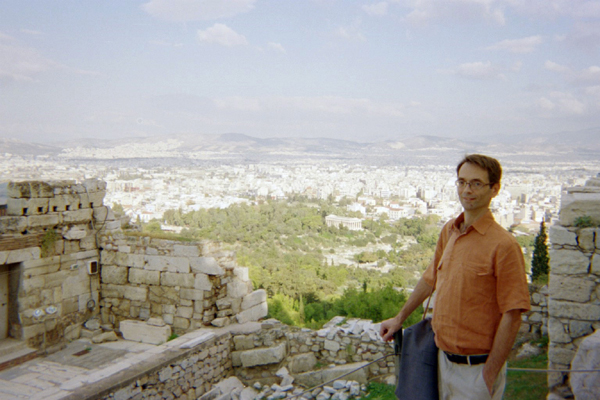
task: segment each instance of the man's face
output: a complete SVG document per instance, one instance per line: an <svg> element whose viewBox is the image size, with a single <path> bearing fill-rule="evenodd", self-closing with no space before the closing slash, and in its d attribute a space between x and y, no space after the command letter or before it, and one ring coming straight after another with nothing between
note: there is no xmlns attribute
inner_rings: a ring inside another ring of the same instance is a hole
<svg viewBox="0 0 600 400"><path fill-rule="evenodd" d="M468 162L462 165L458 173L458 181L471 182L471 185L465 185L462 189L460 186L457 188L460 201L465 211L480 211L484 209L488 209L491 201L498 193L500 186L499 184L489 185L489 179L488 172L484 169L474 164ZM474 186L475 181L484 184L481 188L477 189Z"/></svg>

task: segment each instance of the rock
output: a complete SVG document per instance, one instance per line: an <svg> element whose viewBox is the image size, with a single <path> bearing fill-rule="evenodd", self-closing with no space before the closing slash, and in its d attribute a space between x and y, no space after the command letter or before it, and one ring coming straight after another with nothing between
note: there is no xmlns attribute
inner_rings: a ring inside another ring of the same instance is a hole
<svg viewBox="0 0 600 400"><path fill-rule="evenodd" d="M141 321L129 320L120 321L119 329L123 335L123 339L139 342L158 345L159 344L166 343L171 333L171 327L167 325L163 326L153 326Z"/></svg>
<svg viewBox="0 0 600 400"><path fill-rule="evenodd" d="M148 324L148 325L160 327L165 326L166 324L162 318L154 317L150 318L145 322Z"/></svg>
<svg viewBox="0 0 600 400"><path fill-rule="evenodd" d="M222 393L232 393L235 389L239 389L243 390L244 386L242 382L236 377L230 377L216 384L214 387L219 389Z"/></svg>
<svg viewBox="0 0 600 400"><path fill-rule="evenodd" d="M92 342L96 344L107 342L116 341L118 340L118 338L114 331L108 331L110 332L105 332L100 334L93 337L92 338Z"/></svg>
<svg viewBox="0 0 600 400"><path fill-rule="evenodd" d="M98 319L94 318L89 320L84 323L84 327L89 330L94 331L96 331L100 329L101 327L101 321Z"/></svg>
<svg viewBox="0 0 600 400"><path fill-rule="evenodd" d="M571 365L571 370L596 370L600 369L600 330L586 337L581 343ZM597 399L600 392L600 374L597 372L583 372L581 373L571 373L570 379L571 387L576 399L581 400L592 400Z"/></svg>
<svg viewBox="0 0 600 400"><path fill-rule="evenodd" d="M520 349L517 354L516 358L524 358L538 355L542 353L543 351L544 350L537 346L535 346L529 343L525 343Z"/></svg>
<svg viewBox="0 0 600 400"><path fill-rule="evenodd" d="M259 393L258 391L251 387L247 387L242 390L239 396L239 400L254 400L257 396Z"/></svg>

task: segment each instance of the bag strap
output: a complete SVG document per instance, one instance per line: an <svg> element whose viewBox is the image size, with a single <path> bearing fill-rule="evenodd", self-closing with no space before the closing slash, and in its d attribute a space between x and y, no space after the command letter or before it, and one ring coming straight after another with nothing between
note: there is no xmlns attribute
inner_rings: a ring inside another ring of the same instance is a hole
<svg viewBox="0 0 600 400"><path fill-rule="evenodd" d="M425 318L429 309L430 302L433 294L434 293L437 280L437 276L438 270L437 267L434 276L434 280L432 288L427 301L427 304L422 317L422 320L425 320ZM440 265L442 261L443 260L440 260Z"/></svg>

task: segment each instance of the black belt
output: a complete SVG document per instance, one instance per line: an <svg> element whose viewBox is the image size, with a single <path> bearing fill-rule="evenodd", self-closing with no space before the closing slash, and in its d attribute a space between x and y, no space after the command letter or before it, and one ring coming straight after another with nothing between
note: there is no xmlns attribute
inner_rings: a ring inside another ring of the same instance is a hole
<svg viewBox="0 0 600 400"><path fill-rule="evenodd" d="M469 356L459 355L444 352L448 360L455 363L460 364L476 365L481 364L486 362L488 355L473 355Z"/></svg>

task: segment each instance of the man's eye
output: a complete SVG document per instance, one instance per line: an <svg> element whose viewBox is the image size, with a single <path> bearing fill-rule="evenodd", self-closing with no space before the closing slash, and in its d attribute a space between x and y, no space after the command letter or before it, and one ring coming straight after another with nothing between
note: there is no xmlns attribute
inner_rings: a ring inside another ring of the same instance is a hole
<svg viewBox="0 0 600 400"><path fill-rule="evenodd" d="M475 181L477 182L472 182L471 185L476 188L480 188L482 185L482 183L480 182Z"/></svg>

